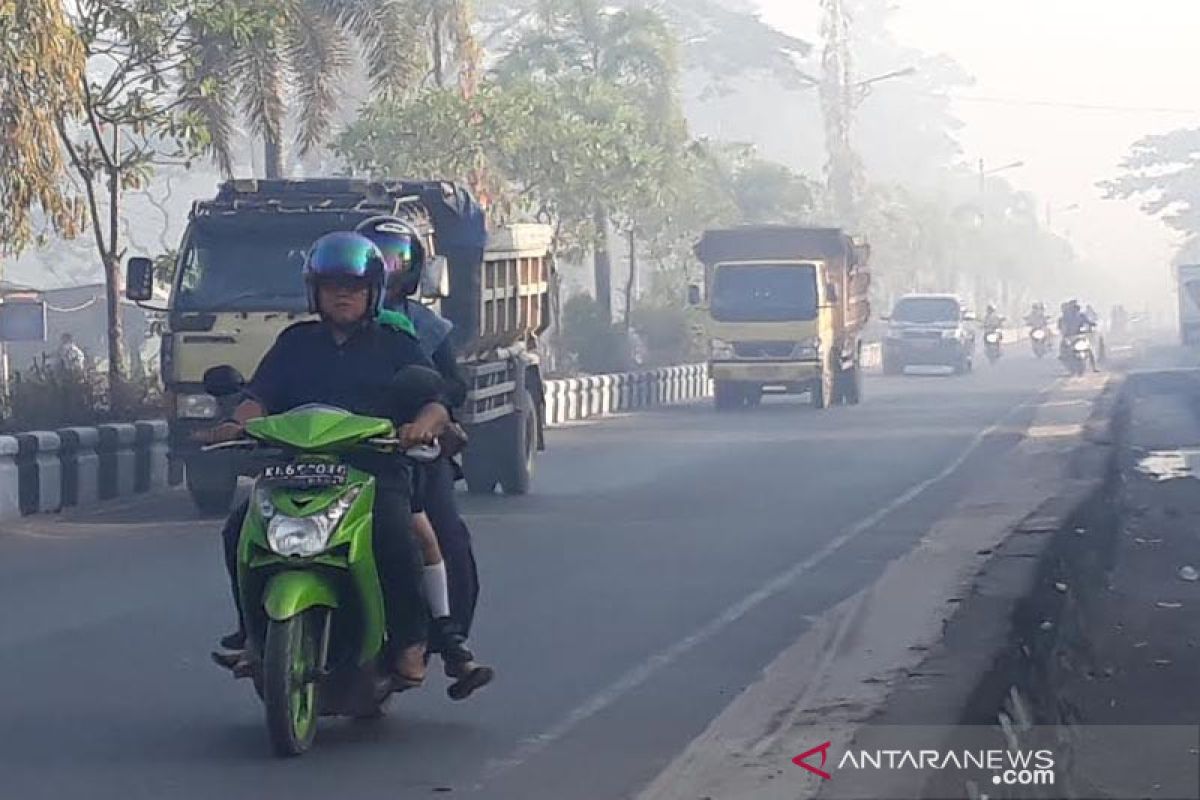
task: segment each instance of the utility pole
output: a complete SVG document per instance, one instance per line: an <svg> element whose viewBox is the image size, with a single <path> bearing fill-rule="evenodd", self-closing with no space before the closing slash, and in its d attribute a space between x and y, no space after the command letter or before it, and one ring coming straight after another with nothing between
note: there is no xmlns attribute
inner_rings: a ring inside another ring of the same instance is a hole
<svg viewBox="0 0 1200 800"><path fill-rule="evenodd" d="M894 78L907 76L917 72L915 67L896 70L862 81L854 81L851 34L852 20L845 0L821 0L823 10L822 33L824 44L820 79L806 76L819 91L824 123L827 155L826 178L831 210L839 224L852 227L856 221L859 203L866 183L862 163L853 147L852 133L856 110L868 96L874 84Z"/></svg>
<svg viewBox="0 0 1200 800"><path fill-rule="evenodd" d="M822 73L819 89L825 125L827 155L826 178L832 210L839 224L849 225L853 223L863 181L861 163L852 147L851 130L855 105L850 39L851 18L843 0L821 0L824 11L823 27L824 49L822 59Z"/></svg>

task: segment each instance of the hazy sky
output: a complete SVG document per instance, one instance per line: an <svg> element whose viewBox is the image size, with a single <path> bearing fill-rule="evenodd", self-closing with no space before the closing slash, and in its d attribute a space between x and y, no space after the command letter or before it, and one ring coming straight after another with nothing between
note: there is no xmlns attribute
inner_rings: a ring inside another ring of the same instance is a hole
<svg viewBox="0 0 1200 800"><path fill-rule="evenodd" d="M1195 88L1196 43L1200 28L1200 0L895 0L894 32L900 41L927 51L946 53L961 63L977 82L963 93L980 99L956 101L956 112L966 125L960 136L966 158L998 165L1022 159L1027 165L1006 175L1010 181L1060 209L1078 203L1081 210L1054 214L1054 228L1067 234L1086 259L1103 267L1107 277L1150 302L1170 302L1168 265L1176 239L1162 224L1138 211L1136 202L1104 201L1093 184L1116 174L1116 166L1134 140L1146 134L1200 125L1200 95ZM817 41L818 0L754 0L768 22L811 41ZM1147 267L1154 271L1151 284L1131 278L1136 270L1145 278ZM1085 109L1077 106L1118 106L1128 110ZM1157 108L1182 109L1183 113L1156 112Z"/></svg>

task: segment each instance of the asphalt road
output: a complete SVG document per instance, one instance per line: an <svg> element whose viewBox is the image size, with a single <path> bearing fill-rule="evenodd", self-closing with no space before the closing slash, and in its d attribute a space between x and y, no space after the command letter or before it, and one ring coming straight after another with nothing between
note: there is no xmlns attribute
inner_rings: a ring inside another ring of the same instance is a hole
<svg viewBox="0 0 1200 800"><path fill-rule="evenodd" d="M491 798L604 800L629 796L646 783L822 611L870 583L888 561L906 552L974 480L986 478L988 461L1016 441L1040 392L1059 376L1058 366L1013 347L1004 361L965 377L874 378L863 406L814 413L802 400L772 400L758 410L718 415L702 404L596 422L551 432L532 496L466 502L485 584L474 647L499 670L497 683L465 704L448 702L436 676L427 689L397 698L387 719L372 724L324 720L315 749L299 761L271 758L254 690L211 665L206 653L232 620L214 521L198 519L181 491L142 499L70 520L49 517L0 529L0 769L4 798L393 798L445 793Z"/></svg>

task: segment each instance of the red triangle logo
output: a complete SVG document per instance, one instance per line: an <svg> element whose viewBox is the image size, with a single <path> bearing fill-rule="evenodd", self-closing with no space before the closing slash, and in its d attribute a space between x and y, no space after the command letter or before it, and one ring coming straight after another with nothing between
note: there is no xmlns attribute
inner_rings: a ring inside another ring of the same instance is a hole
<svg viewBox="0 0 1200 800"><path fill-rule="evenodd" d="M828 741L793 758L792 762L796 765L810 772L819 776L825 780L831 780L831 775L823 769L827 761L828 750L832 743ZM808 763L806 760L820 753L820 766L818 767Z"/></svg>

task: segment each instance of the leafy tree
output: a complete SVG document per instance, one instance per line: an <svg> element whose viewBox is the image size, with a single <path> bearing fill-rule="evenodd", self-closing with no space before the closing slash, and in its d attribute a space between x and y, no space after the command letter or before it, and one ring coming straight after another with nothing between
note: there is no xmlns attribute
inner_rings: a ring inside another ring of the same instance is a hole
<svg viewBox="0 0 1200 800"><path fill-rule="evenodd" d="M1134 143L1130 153L1121 163L1122 175L1100 184L1108 198L1127 199L1136 196L1145 198L1142 207L1147 214L1160 217L1168 226L1186 235L1185 250L1194 251L1200 238L1200 128L1176 130L1165 134L1148 136Z"/></svg>
<svg viewBox="0 0 1200 800"><path fill-rule="evenodd" d="M616 209L632 209L651 187L655 168L672 148L682 148L683 121L676 94L678 70L674 39L662 15L645 8L613 9L593 0L542 0L530 26L519 32L497 67L503 80L521 82L555 95L570 121L600 136L589 139L577 151L590 155L592 169L583 169L573 177L603 174L602 182L585 181L580 187L584 194L557 198L563 206L581 199L588 202L596 300L611 314L611 258L608 239L610 222ZM622 129L639 135L620 135Z"/></svg>
<svg viewBox="0 0 1200 800"><path fill-rule="evenodd" d="M73 192L64 184L65 166L55 121L75 114L81 107L84 52L67 19L61 0L0 0L0 201L0 252L18 253L34 239L34 226L43 218L57 230L70 236L76 233L81 215Z"/></svg>
<svg viewBox="0 0 1200 800"><path fill-rule="evenodd" d="M86 69L78 74L78 89L83 101L79 107L61 106L48 111L76 183L81 187L84 210L104 272L108 310L108 353L110 378L115 386L123 379L124 359L120 307L121 262L124 256L123 193L144 188L158 165L188 163L190 157L211 143L208 131L196 116L184 112L189 95L177 92L198 47L193 34L213 6L199 0L76 0L69 22L86 61Z"/></svg>

